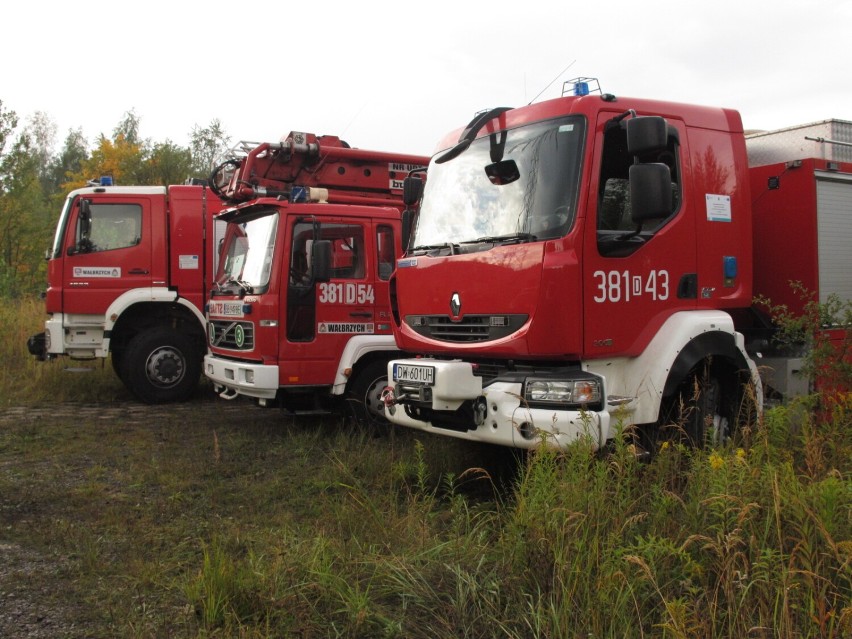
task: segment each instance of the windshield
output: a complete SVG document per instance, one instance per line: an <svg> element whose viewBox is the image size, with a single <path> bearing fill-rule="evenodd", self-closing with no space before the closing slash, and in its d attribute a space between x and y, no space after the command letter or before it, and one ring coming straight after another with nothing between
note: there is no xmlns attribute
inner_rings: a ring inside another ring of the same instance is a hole
<svg viewBox="0 0 852 639"><path fill-rule="evenodd" d="M529 125L492 134L475 141L457 157L443 163L435 163L442 158L440 152L430 165L423 198L411 247L412 252L452 247L465 243L540 240L562 236L571 228L575 215L585 124L584 118L574 116Z"/></svg>
<svg viewBox="0 0 852 639"><path fill-rule="evenodd" d="M220 288L227 288L234 283L246 292L259 292L268 285L271 271L278 220L277 212L266 210L263 215L252 219L229 222L222 250L220 254L220 264L217 275L216 282Z"/></svg>
<svg viewBox="0 0 852 639"><path fill-rule="evenodd" d="M51 252L51 256L55 258L62 256L62 247L64 242L65 232L65 228L69 220L73 196L69 195L66 199L57 226Z"/></svg>

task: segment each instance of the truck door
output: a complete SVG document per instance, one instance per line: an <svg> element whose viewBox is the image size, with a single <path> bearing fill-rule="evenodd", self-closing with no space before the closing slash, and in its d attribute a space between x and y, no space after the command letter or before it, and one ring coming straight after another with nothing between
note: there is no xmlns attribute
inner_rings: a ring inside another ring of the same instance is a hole
<svg viewBox="0 0 852 639"><path fill-rule="evenodd" d="M63 249L64 257L63 280L63 309L65 313L93 315L103 315L111 303L124 292L131 289L151 286L153 277L152 250L151 198L137 197L102 196L96 193L97 197L82 196L74 203Z"/></svg>
<svg viewBox="0 0 852 639"><path fill-rule="evenodd" d="M377 332L376 301L377 274L374 241L371 235L372 227L369 219L338 219L320 222L303 218L294 222L291 236L286 319L286 340L279 355L282 368L290 367L301 370L301 374L286 377L302 384L327 384L333 379L336 365L347 342L355 335L369 335ZM317 241L328 241L331 248L331 265L329 281L316 282L312 271L313 247ZM388 284L382 282L386 297Z"/></svg>
<svg viewBox="0 0 852 639"><path fill-rule="evenodd" d="M646 221L640 226L631 219L629 169L636 159L628 154L626 130L619 124L607 126L616 113L602 113L597 122L593 166L598 168L591 179L584 237L584 313L584 352L587 357L638 355L667 317L676 311L695 307L696 293L696 248L694 215L689 198L685 196L689 191L686 145L685 129L679 121L668 120L668 146L649 157L638 158L642 161L667 164L672 175L673 212L665 218Z"/></svg>

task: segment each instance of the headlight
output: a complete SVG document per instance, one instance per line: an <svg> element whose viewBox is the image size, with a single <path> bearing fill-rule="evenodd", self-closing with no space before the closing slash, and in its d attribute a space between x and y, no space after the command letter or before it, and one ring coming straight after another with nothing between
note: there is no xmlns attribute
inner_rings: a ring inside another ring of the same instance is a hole
<svg viewBox="0 0 852 639"><path fill-rule="evenodd" d="M534 403L545 402L567 404L591 404L599 402L601 397L600 383L594 379L567 381L540 379L528 379L525 386L525 398L527 402Z"/></svg>

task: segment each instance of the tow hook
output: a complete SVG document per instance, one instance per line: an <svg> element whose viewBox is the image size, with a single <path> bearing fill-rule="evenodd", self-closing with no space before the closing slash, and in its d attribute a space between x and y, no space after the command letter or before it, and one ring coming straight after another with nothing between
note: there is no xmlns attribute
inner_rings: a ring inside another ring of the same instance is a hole
<svg viewBox="0 0 852 639"><path fill-rule="evenodd" d="M226 400L231 400L235 399L238 395L237 390L226 387L223 391L219 393L219 397Z"/></svg>
<svg viewBox="0 0 852 639"><path fill-rule="evenodd" d="M394 392L394 388L390 386L385 386L382 390L380 396L380 400L384 405L387 411L392 415L395 413L397 401Z"/></svg>

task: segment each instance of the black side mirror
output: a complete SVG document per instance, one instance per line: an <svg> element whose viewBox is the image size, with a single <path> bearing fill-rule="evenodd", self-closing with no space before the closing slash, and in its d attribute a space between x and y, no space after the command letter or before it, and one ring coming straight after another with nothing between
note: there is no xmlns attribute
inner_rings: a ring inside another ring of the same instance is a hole
<svg viewBox="0 0 852 639"><path fill-rule="evenodd" d="M671 214L673 207L671 172L667 165L661 163L633 164L629 170L631 218L635 223L640 224L646 220L667 218Z"/></svg>
<svg viewBox="0 0 852 639"><path fill-rule="evenodd" d="M642 116L628 119L626 125L628 152L633 156L666 149L668 141L668 129L666 120L658 116Z"/></svg>
<svg viewBox="0 0 852 639"><path fill-rule="evenodd" d="M91 229L91 204L89 200L85 199L81 199L78 203L80 211L78 218L79 238L75 247L70 247L68 251L69 255L92 252L92 244L90 239Z"/></svg>
<svg viewBox="0 0 852 639"><path fill-rule="evenodd" d="M313 243L311 255L311 265L312 281L325 282L330 281L332 258L332 248L331 241L327 240L318 240Z"/></svg>
<svg viewBox="0 0 852 639"><path fill-rule="evenodd" d="M417 176L408 176L403 181L403 203L408 207L412 206L418 203L422 196L424 188L424 183L421 177Z"/></svg>

